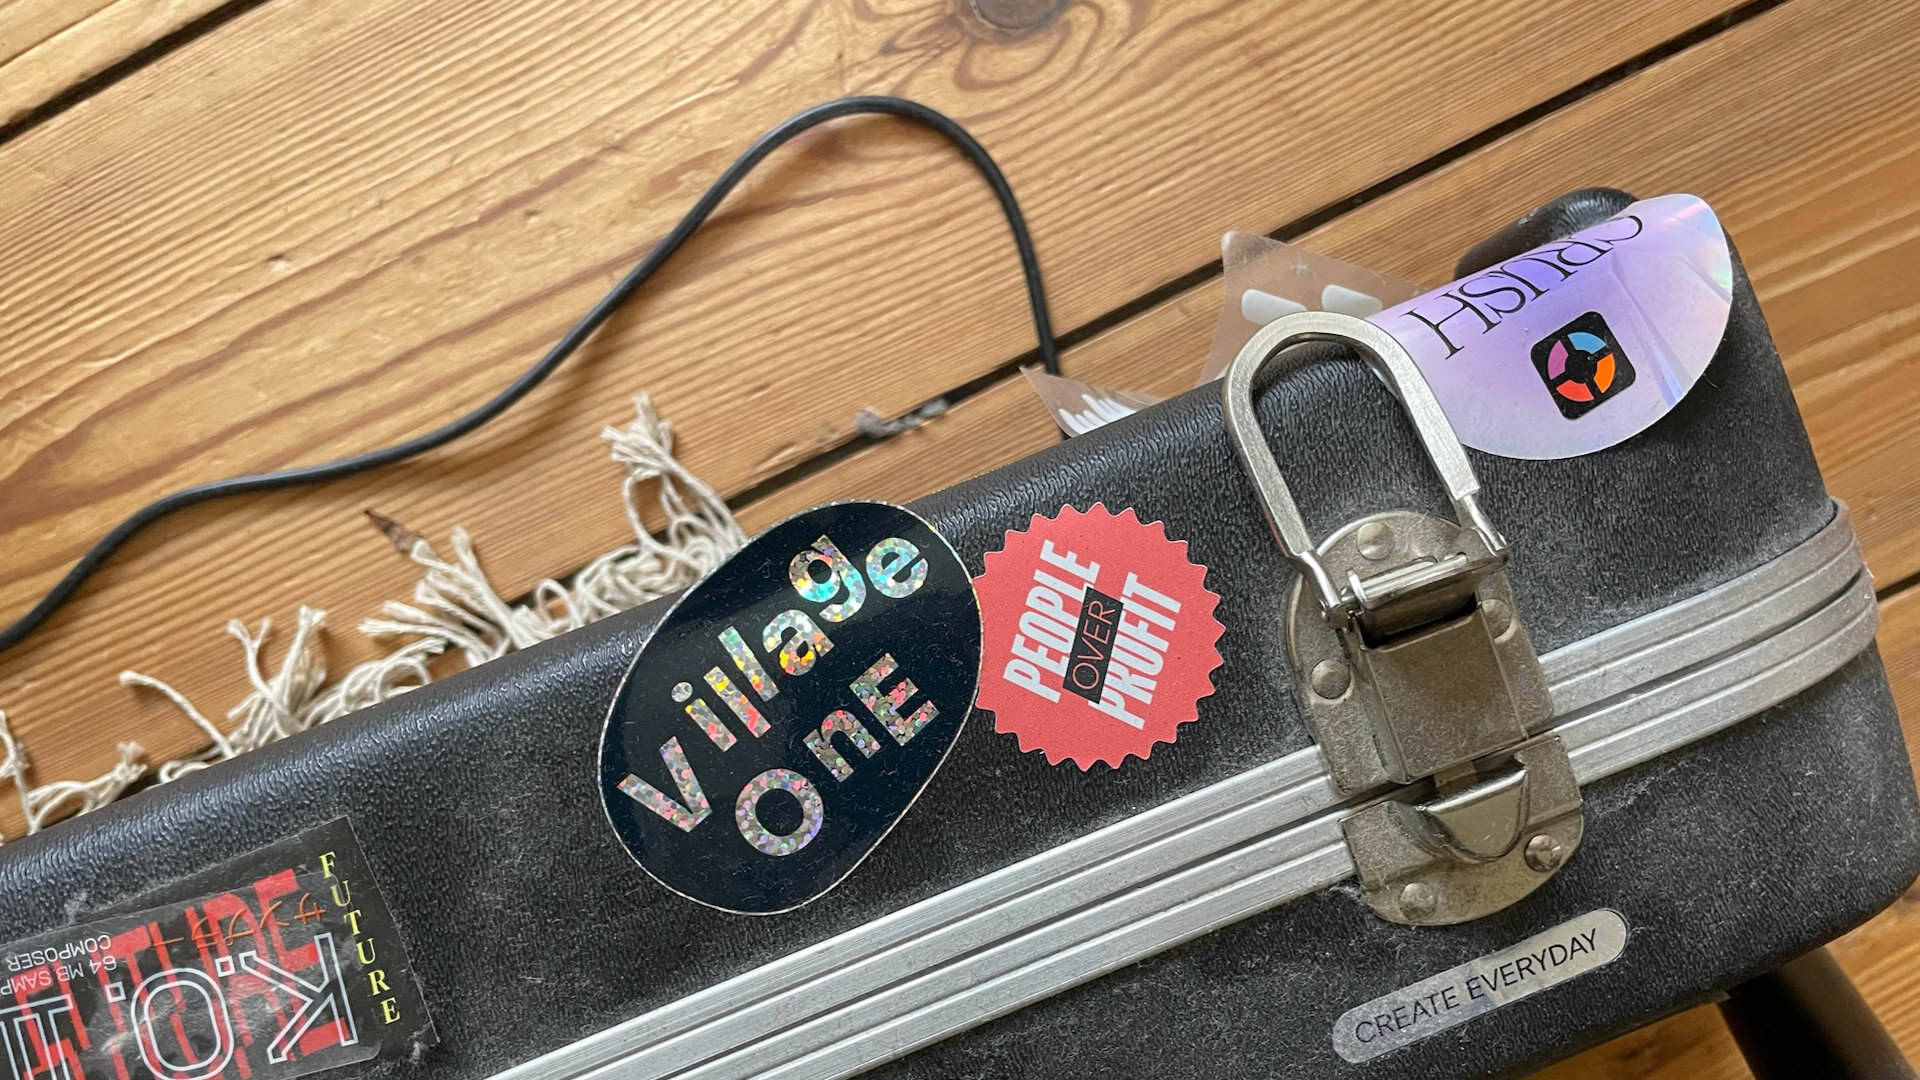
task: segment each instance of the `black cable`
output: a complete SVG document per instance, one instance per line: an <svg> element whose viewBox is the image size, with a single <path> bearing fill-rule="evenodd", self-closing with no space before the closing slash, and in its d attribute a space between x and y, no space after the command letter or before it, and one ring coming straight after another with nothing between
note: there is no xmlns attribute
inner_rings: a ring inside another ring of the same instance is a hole
<svg viewBox="0 0 1920 1080"><path fill-rule="evenodd" d="M729 166L663 240L554 345L544 357L488 402L442 427L396 445L321 464L221 480L184 489L142 507L96 543L28 613L0 633L0 652L12 648L39 626L133 535L161 518L195 504L229 496L320 483L412 458L466 435L504 412L537 386L567 359L694 234L739 182L768 155L804 131L834 119L861 114L885 114L920 124L944 136L964 154L989 184L1005 216L1018 252L1037 338L1040 363L1049 373L1060 373L1060 362L1050 323L1040 269L1024 217L1006 179L985 148L954 120L921 103L890 96L851 96L804 109L763 135Z"/></svg>

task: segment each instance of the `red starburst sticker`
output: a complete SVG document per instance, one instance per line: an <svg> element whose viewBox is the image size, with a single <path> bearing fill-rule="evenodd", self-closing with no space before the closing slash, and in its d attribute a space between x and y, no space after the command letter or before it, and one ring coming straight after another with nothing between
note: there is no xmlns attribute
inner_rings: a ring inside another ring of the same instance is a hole
<svg viewBox="0 0 1920 1080"><path fill-rule="evenodd" d="M975 583L984 625L984 657L977 705L994 713L997 732L1015 734L1023 751L1040 750L1051 765L1070 759L1085 771L1098 761L1117 768L1131 755L1146 760L1156 743L1174 741L1179 725L1197 719L1197 701L1213 692L1211 672L1222 663L1216 644L1223 630L1214 615L1219 598L1205 587L1206 569L1188 560L1186 542L1169 539L1161 523L1142 523L1130 507L1115 515L1096 502L1086 513L1066 506L1053 519L1035 515L1026 530L1007 532L1003 549L986 555L984 571Z"/></svg>

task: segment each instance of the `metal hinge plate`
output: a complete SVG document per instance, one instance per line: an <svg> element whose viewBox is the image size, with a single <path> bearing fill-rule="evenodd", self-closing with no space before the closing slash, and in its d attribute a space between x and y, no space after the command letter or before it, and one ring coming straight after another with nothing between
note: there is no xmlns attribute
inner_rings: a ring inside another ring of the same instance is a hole
<svg viewBox="0 0 1920 1080"><path fill-rule="evenodd" d="M1352 814L1342 823L1367 901L1383 919L1413 925L1448 925L1487 915L1523 898L1554 873L1579 844L1583 830L1580 794L1557 736L1527 737L1552 714L1548 690L1503 570L1479 574L1456 611L1440 608L1396 636L1369 643L1359 625L1336 631L1302 581L1296 584L1289 613L1289 651L1296 670L1306 676L1302 695L1336 787L1351 794L1395 784L1401 790ZM1461 550L1461 525L1406 510L1357 519L1315 548L1333 580L1359 583L1438 563Z"/></svg>
<svg viewBox="0 0 1920 1080"><path fill-rule="evenodd" d="M1303 697L1336 786L1351 794L1390 784L1407 785L1525 740L1528 728L1552 715L1547 687L1527 632L1515 614L1514 600L1504 571L1480 576L1466 610L1352 655L1342 637L1358 637L1360 630L1336 631L1303 582L1296 582L1289 610L1288 650L1296 671L1306 675ZM1399 567L1441 560L1460 549L1460 525L1411 511L1392 511L1361 518L1329 536L1315 551L1335 581L1376 576Z"/></svg>
<svg viewBox="0 0 1920 1080"><path fill-rule="evenodd" d="M1580 794L1567 753L1558 736L1549 733L1514 749L1510 761L1465 789L1421 801L1381 800L1348 816L1341 823L1366 901L1382 918L1409 925L1451 925L1494 913L1525 897L1552 876L1580 844L1584 826Z"/></svg>

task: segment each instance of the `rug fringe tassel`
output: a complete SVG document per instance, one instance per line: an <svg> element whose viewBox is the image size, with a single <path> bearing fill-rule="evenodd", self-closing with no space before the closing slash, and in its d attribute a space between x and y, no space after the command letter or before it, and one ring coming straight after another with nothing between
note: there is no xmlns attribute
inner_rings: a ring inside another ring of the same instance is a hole
<svg viewBox="0 0 1920 1080"><path fill-rule="evenodd" d="M253 629L236 619L226 629L239 643L251 692L226 714L233 727L223 730L165 681L131 670L119 674L123 685L159 692L209 737L209 747L199 754L162 763L152 773L162 784L431 683L430 661L456 650L469 668L690 586L746 542L745 534L720 496L672 457L672 430L645 395L635 400L635 421L600 432L625 474L622 494L634 541L591 561L566 583L543 579L521 604L504 599L485 573L468 531L455 527L447 540L453 557L443 559L426 539L415 539L408 557L423 569L409 602L390 601L358 627L362 633L399 641L392 651L329 682L321 641L327 613L302 605L280 666L269 675L262 655L273 628L269 618ZM111 770L91 780L30 785L28 757L0 712L0 779L13 781L29 834L67 816L91 812L119 797L148 773L136 743L120 743L120 760ZM645 528L639 508L644 487L655 483L667 524L658 537Z"/></svg>

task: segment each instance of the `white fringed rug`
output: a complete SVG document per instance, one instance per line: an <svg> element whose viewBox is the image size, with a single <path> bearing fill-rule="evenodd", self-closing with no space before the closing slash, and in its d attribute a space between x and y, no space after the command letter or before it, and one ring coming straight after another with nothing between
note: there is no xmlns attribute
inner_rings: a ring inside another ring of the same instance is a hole
<svg viewBox="0 0 1920 1080"><path fill-rule="evenodd" d="M448 538L453 558L444 560L424 537L411 537L410 558L424 570L409 602L388 602L358 629L394 644L390 652L329 681L318 637L326 612L301 607L284 659L271 676L262 668L261 653L272 626L266 619L254 630L235 619L227 629L239 642L252 692L225 714L233 726L224 730L164 681L138 672L122 671L121 683L162 693L206 734L211 744L201 754L152 766L156 781L162 784L431 682L429 660L454 650L468 668L690 586L741 546L747 539L722 499L672 457L671 429L644 396L636 400L636 419L623 428L606 427L601 434L625 474L622 495L635 540L590 562L566 585L551 579L540 582L522 603L510 603L489 583L467 531L456 527ZM119 763L91 780L31 781L28 757L0 713L0 779L10 778L17 791L29 834L67 816L92 811L118 798L150 771L140 745L121 742ZM667 525L658 537L644 527L638 507L644 489L655 482Z"/></svg>

